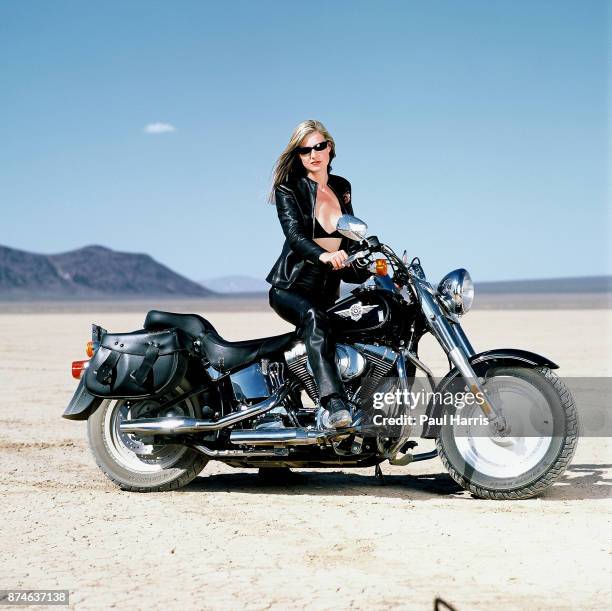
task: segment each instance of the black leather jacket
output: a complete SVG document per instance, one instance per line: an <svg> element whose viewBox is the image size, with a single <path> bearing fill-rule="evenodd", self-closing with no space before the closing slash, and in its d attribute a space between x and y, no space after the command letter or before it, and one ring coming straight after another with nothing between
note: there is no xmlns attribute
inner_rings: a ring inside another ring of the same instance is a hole
<svg viewBox="0 0 612 611"><path fill-rule="evenodd" d="M286 238L281 254L265 280L277 288L289 289L296 280L303 266L309 264L324 266L328 265L319 261L319 256L327 251L314 242L314 213L318 183L307 177L301 177L290 182L284 183L277 187L275 193L275 200L279 219ZM334 191L344 214L353 214L351 202L351 186L348 180L330 173L327 184ZM349 267L335 271L344 282L357 283L365 281L370 274L366 270ZM347 250L350 244L354 244L353 240L343 237L339 249Z"/></svg>

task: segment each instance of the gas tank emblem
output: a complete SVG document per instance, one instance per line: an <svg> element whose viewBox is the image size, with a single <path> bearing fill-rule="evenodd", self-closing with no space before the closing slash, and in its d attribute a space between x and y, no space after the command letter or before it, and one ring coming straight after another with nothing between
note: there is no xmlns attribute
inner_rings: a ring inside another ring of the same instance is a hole
<svg viewBox="0 0 612 611"><path fill-rule="evenodd" d="M364 306L360 301L351 305L349 308L335 312L339 316L346 318L350 317L353 321L357 321L361 319L362 315L369 312L374 309L378 307L377 305L368 305Z"/></svg>

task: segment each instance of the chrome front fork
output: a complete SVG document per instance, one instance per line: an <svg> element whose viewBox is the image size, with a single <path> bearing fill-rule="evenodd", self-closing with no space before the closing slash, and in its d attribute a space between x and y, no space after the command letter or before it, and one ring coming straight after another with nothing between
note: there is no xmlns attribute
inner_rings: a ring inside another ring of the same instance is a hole
<svg viewBox="0 0 612 611"><path fill-rule="evenodd" d="M410 391L410 386L408 378L404 355L404 351L400 350L396 360L396 369L402 398ZM393 463L399 451L405 443L409 439L411 431L410 427L404 427L401 437L398 438L398 441L385 452L386 457L390 460L391 464L404 464L402 463ZM378 449L382 449L380 445Z"/></svg>
<svg viewBox="0 0 612 611"><path fill-rule="evenodd" d="M437 339L447 354L450 360L460 373L466 383L467 387L478 400L477 403L491 424L495 432L501 435L507 435L509 431L507 424L502 414L496 411L487 396L485 388L476 374L469 361L469 357L473 356L475 352L458 322L449 322L432 294L425 288L421 288L421 305L431 331Z"/></svg>

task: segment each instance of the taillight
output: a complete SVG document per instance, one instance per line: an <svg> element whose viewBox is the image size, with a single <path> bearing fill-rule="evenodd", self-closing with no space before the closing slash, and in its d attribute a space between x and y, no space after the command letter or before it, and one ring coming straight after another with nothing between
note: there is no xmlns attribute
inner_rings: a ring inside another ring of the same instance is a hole
<svg viewBox="0 0 612 611"><path fill-rule="evenodd" d="M89 366L89 360L78 360L72 362L72 374L73 378L78 379L82 377L84 370Z"/></svg>

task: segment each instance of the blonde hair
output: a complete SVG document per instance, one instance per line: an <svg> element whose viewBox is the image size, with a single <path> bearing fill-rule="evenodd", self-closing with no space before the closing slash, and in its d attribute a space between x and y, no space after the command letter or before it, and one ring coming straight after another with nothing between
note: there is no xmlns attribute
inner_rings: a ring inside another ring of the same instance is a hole
<svg viewBox="0 0 612 611"><path fill-rule="evenodd" d="M290 179L306 175L305 169L301 161L296 153L296 149L304 139L314 132L318 132L322 134L325 139L330 141L330 163L327 169L329 174L331 171L331 161L335 156L335 141L331 135L322 123L316 120L307 120L300 123L294 130L286 147L276 162L273 171L273 177L272 186L268 201L273 203L276 187Z"/></svg>

